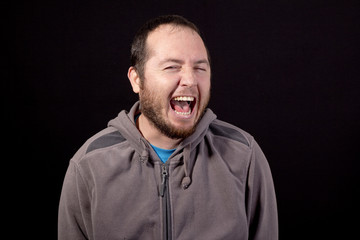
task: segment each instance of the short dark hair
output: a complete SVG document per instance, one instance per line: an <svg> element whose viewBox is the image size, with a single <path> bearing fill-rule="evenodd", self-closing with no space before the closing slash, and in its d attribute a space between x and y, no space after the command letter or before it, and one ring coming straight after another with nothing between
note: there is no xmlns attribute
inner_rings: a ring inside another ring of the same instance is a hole
<svg viewBox="0 0 360 240"><path fill-rule="evenodd" d="M181 16L177 15L164 15L148 20L137 32L134 37L131 47L131 57L130 55L131 66L135 67L136 70L139 75L140 79L143 79L144 75L144 67L146 62L148 58L148 52L146 48L146 41L149 33L153 31L161 25L170 24L176 26L180 26L187 27L195 31L201 37L200 31L196 25L185 18ZM210 60L209 53L205 45L207 52L209 62Z"/></svg>

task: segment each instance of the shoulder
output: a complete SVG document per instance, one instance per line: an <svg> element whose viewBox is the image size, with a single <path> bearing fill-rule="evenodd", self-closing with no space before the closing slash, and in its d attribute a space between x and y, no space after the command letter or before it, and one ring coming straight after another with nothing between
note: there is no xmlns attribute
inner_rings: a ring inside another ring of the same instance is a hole
<svg viewBox="0 0 360 240"><path fill-rule="evenodd" d="M112 127L108 127L89 138L81 147L75 154L72 159L75 163L79 163L85 156L94 152L97 151L105 150L122 143L126 141L125 137L122 136L122 135L116 128Z"/></svg>
<svg viewBox="0 0 360 240"><path fill-rule="evenodd" d="M248 147L251 147L253 141L253 137L250 134L243 130L229 123L216 119L209 125L209 132L215 137L217 137L234 142L236 142L242 145L244 145Z"/></svg>
<svg viewBox="0 0 360 240"><path fill-rule="evenodd" d="M92 139L92 140L88 142L86 150L86 154L96 150L106 148L123 142L126 140L121 134L119 131L110 127L111 128L106 129L107 131L102 132Z"/></svg>

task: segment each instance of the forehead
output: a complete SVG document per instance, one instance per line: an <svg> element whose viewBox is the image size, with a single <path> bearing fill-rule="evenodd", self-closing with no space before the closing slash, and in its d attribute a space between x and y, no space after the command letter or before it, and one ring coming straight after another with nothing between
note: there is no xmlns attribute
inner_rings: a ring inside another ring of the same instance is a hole
<svg viewBox="0 0 360 240"><path fill-rule="evenodd" d="M166 25L161 25L149 34L146 42L146 46L149 56L150 57L154 56L173 57L187 57L202 58L207 58L207 52L203 41L199 34L191 28L184 26L180 26L168 24L164 24Z"/></svg>

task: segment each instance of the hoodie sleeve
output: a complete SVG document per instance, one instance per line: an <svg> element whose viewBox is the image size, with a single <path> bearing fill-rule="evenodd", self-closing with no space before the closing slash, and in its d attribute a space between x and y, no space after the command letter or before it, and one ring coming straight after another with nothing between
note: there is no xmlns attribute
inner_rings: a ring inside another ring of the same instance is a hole
<svg viewBox="0 0 360 240"><path fill-rule="evenodd" d="M92 231L89 228L92 226L90 224L86 224L91 222L90 206L90 201L89 196L86 185L83 180L75 163L71 160L64 179L60 200L58 218L58 240L82 240L89 239L88 233Z"/></svg>
<svg viewBox="0 0 360 240"><path fill-rule="evenodd" d="M254 240L278 240L278 223L277 206L274 185L269 165L262 151L254 139L252 145L252 153L249 168L247 187L247 207L249 227L249 239Z"/></svg>

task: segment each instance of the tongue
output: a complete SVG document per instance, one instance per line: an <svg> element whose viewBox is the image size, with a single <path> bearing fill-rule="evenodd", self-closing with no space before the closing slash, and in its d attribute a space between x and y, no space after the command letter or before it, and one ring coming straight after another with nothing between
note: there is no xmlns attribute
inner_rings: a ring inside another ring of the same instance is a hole
<svg viewBox="0 0 360 240"><path fill-rule="evenodd" d="M185 101L177 101L173 100L172 99L171 104L174 110L176 110L178 112L189 112L190 108L190 105Z"/></svg>

